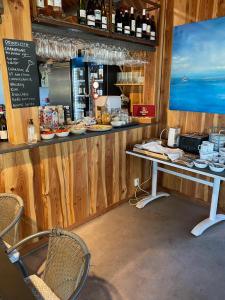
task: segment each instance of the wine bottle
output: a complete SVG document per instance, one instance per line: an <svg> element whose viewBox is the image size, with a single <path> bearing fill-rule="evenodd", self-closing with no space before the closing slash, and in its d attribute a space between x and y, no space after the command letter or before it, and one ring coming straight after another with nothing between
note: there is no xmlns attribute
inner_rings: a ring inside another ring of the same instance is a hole
<svg viewBox="0 0 225 300"><path fill-rule="evenodd" d="M150 40L148 39L150 39L151 27L151 23L149 15L147 17L147 24L146 35L146 39Z"/></svg>
<svg viewBox="0 0 225 300"><path fill-rule="evenodd" d="M54 0L53 5L53 13L54 17L58 18L62 18L62 0Z"/></svg>
<svg viewBox="0 0 225 300"><path fill-rule="evenodd" d="M135 36L136 30L136 22L134 14L134 9L135 8L131 7L130 18L130 22L131 36Z"/></svg>
<svg viewBox="0 0 225 300"><path fill-rule="evenodd" d="M5 115L3 111L1 109L0 114L0 140L2 141L6 141L8 140L7 125Z"/></svg>
<svg viewBox="0 0 225 300"><path fill-rule="evenodd" d="M142 16L142 22L141 20L142 24L142 38L146 38L147 36L147 31L146 33L147 29L147 24L146 15L146 11L147 10L143 9Z"/></svg>
<svg viewBox="0 0 225 300"><path fill-rule="evenodd" d="M85 25L86 23L86 7L85 0L80 0L79 11L78 10L79 22L80 24Z"/></svg>
<svg viewBox="0 0 225 300"><path fill-rule="evenodd" d="M117 9L116 12L116 18L115 16L116 20L116 32L121 33L122 33L123 28L122 19L122 15L119 9Z"/></svg>
<svg viewBox="0 0 225 300"><path fill-rule="evenodd" d="M136 21L136 37L141 38L142 38L142 24L141 20L140 15L138 15Z"/></svg>
<svg viewBox="0 0 225 300"><path fill-rule="evenodd" d="M128 10L125 10L123 21L123 31L124 29L123 33L126 35L130 35L130 23Z"/></svg>
<svg viewBox="0 0 225 300"><path fill-rule="evenodd" d="M115 13L115 9L113 5L112 7L112 14L111 18L112 24L112 32L115 32L116 30L115 25L116 23L115 18L116 14Z"/></svg>
<svg viewBox="0 0 225 300"><path fill-rule="evenodd" d="M95 17L94 6L94 2L93 0L89 0L88 2L87 9L87 25L91 27L95 27Z"/></svg>
<svg viewBox="0 0 225 300"><path fill-rule="evenodd" d="M45 8L45 1L43 0L36 0L36 4L37 12L38 15L44 14Z"/></svg>
<svg viewBox="0 0 225 300"><path fill-rule="evenodd" d="M151 41L155 41L156 39L156 25L155 21L154 16L151 16L151 20L150 18L151 24L151 28L150 39Z"/></svg>
<svg viewBox="0 0 225 300"><path fill-rule="evenodd" d="M102 0L101 9L101 28L105 30L109 29L108 28L108 22L107 13L106 9L105 2L106 1Z"/></svg>
<svg viewBox="0 0 225 300"><path fill-rule="evenodd" d="M45 0L45 7L44 14L48 16L53 16L53 12L54 0Z"/></svg>
<svg viewBox="0 0 225 300"><path fill-rule="evenodd" d="M95 3L94 16L95 14L95 27L97 28L101 28L101 6L99 2L99 0L96 0Z"/></svg>

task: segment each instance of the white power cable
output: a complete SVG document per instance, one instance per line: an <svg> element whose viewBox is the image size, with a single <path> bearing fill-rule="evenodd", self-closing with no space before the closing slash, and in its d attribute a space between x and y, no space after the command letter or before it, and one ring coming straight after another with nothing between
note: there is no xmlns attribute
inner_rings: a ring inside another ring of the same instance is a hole
<svg viewBox="0 0 225 300"><path fill-rule="evenodd" d="M135 206L137 203L138 202L147 195L150 195L150 192L147 191L142 188L143 185L147 183L147 182L151 180L151 174L150 172L150 177L136 187L134 195L134 198L129 199L129 203L131 206ZM139 191L143 192L145 195L137 196L137 194ZM151 171L151 168L150 169Z"/></svg>

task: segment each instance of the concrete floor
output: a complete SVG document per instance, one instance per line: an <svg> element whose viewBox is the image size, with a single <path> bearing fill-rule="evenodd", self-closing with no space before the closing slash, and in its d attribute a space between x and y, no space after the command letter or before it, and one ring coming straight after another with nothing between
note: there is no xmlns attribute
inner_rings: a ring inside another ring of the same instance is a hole
<svg viewBox="0 0 225 300"><path fill-rule="evenodd" d="M125 204L79 228L75 232L81 236L86 242L92 255L90 275L86 286L79 300L86 300L196 300L225 300L225 223L220 224L209 230L203 236L196 238L190 234L191 229L208 215L208 209L175 197L169 197L157 201L140 210Z"/></svg>

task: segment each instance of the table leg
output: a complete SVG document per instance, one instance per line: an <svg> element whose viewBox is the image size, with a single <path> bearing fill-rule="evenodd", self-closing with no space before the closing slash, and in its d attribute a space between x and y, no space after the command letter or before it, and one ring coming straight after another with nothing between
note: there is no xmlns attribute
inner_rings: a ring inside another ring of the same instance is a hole
<svg viewBox="0 0 225 300"><path fill-rule="evenodd" d="M203 232L213 225L225 220L225 215L223 214L217 214L218 201L219 197L220 185L220 179L216 178L214 179L212 197L211 201L210 214L209 218L204 220L194 227L191 233L196 236L200 236Z"/></svg>
<svg viewBox="0 0 225 300"><path fill-rule="evenodd" d="M158 163L154 161L153 160L152 175L152 191L150 196L146 197L141 200L137 202L136 207L139 208L143 208L149 203L159 198L164 197L171 196L167 193L165 193L161 192L157 193L157 185L158 167Z"/></svg>

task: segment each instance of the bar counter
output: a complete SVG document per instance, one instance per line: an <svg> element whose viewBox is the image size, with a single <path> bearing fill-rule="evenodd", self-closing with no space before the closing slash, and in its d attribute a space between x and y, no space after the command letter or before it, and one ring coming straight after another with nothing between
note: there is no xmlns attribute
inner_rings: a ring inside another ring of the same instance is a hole
<svg viewBox="0 0 225 300"><path fill-rule="evenodd" d="M21 238L38 231L58 227L70 229L104 213L132 197L134 193L134 179L139 178L142 183L149 177L149 163L135 158L126 156L127 147L156 136L157 130L157 123L113 129L106 132L92 132L77 136L71 135L65 138L57 138L47 141L41 141L33 145L22 144L16 146L5 143L0 144L0 192L15 193L23 198L25 210L25 216L20 230Z"/></svg>
<svg viewBox="0 0 225 300"><path fill-rule="evenodd" d="M109 131L93 132L88 131L84 134L77 135L73 134L71 134L67 137L62 138L56 137L50 140L41 140L34 144L29 144L23 143L25 144L14 145L10 143L6 142L4 142L0 143L0 154L10 153L13 152L36 148L39 147L47 146L55 144L67 142L84 139L114 133L128 130L133 129L144 128L149 126L156 125L156 122L148 124L139 124L124 126L120 128L113 128Z"/></svg>

